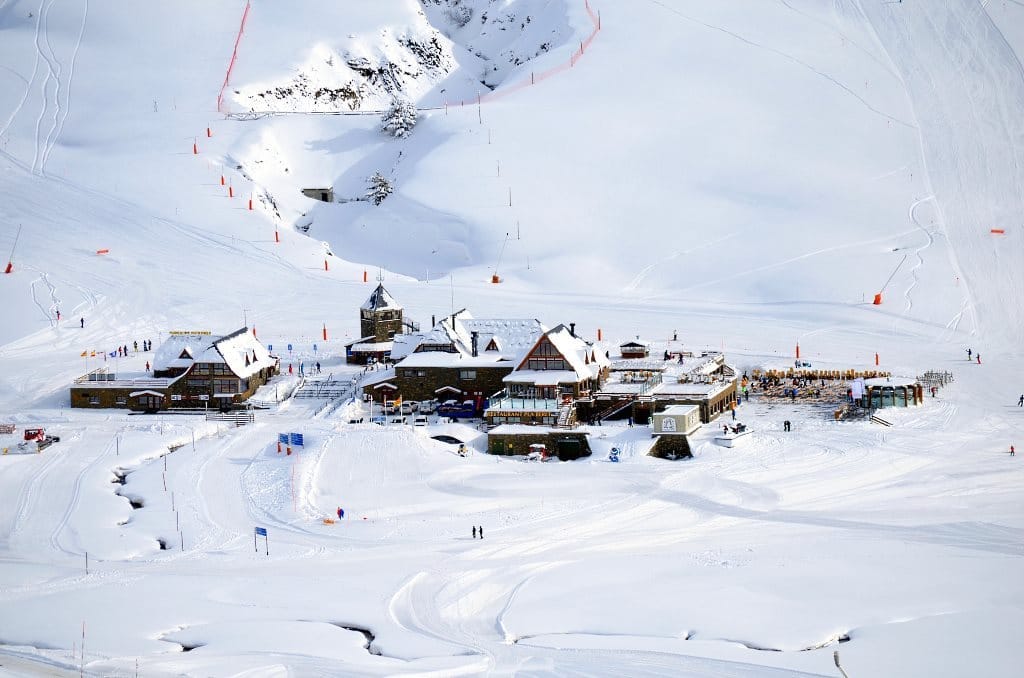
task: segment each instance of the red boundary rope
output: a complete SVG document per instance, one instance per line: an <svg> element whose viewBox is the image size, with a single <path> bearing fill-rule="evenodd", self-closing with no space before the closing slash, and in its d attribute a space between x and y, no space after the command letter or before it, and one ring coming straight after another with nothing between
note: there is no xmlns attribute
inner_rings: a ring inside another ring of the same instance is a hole
<svg viewBox="0 0 1024 678"><path fill-rule="evenodd" d="M225 75L223 83L217 98L217 111L221 113L227 113L228 111L224 109L224 93L229 83L230 78L237 59L238 49L245 27L250 8L250 1L247 0L241 20L239 29L236 38L231 58Z"/></svg>

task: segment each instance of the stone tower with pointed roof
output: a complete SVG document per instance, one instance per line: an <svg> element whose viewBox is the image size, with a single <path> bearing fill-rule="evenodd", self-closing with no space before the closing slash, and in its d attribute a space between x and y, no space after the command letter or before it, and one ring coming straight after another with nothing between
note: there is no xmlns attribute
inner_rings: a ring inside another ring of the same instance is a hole
<svg viewBox="0 0 1024 678"><path fill-rule="evenodd" d="M403 309L380 283L360 309L360 330L363 338L373 337L373 342L386 342L391 340L395 334L403 333Z"/></svg>

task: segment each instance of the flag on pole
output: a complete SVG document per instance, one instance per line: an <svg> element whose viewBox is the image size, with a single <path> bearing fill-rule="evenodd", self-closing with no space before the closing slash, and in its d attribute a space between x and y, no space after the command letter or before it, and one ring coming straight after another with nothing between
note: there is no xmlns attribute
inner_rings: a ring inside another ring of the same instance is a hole
<svg viewBox="0 0 1024 678"><path fill-rule="evenodd" d="M96 357L96 353L95 350L92 350L90 354L90 357Z"/></svg>
<svg viewBox="0 0 1024 678"><path fill-rule="evenodd" d="M86 350L80 354L82 358L83 357L87 357L88 355L88 351Z"/></svg>

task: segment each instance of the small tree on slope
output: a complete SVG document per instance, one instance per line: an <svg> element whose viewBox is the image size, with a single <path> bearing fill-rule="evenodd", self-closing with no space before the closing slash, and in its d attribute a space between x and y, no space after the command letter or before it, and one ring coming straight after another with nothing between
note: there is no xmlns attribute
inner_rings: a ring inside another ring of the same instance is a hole
<svg viewBox="0 0 1024 678"><path fill-rule="evenodd" d="M399 138L404 138L408 136L416 124L418 116L418 112L413 102L407 99L395 97L392 101L388 110L382 115L381 130Z"/></svg>
<svg viewBox="0 0 1024 678"><path fill-rule="evenodd" d="M373 176L368 179L369 187L366 193L366 197L372 201L374 205L380 205L394 190L391 182L378 171Z"/></svg>

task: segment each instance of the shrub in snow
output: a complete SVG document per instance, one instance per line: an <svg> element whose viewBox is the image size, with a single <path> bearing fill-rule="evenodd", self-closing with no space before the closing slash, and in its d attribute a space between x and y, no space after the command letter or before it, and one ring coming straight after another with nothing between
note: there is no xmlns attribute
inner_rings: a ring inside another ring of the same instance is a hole
<svg viewBox="0 0 1024 678"><path fill-rule="evenodd" d="M382 118L381 127L382 131L387 132L396 137L403 138L409 136L417 121L418 113L414 105L409 99L395 98Z"/></svg>
<svg viewBox="0 0 1024 678"><path fill-rule="evenodd" d="M366 193L366 197L372 201L374 205L378 205L393 192L393 186L391 182L378 171L368 180L369 188Z"/></svg>
<svg viewBox="0 0 1024 678"><path fill-rule="evenodd" d="M445 12L448 19L459 28L463 28L472 20L473 10L457 1L453 6L448 8Z"/></svg>

